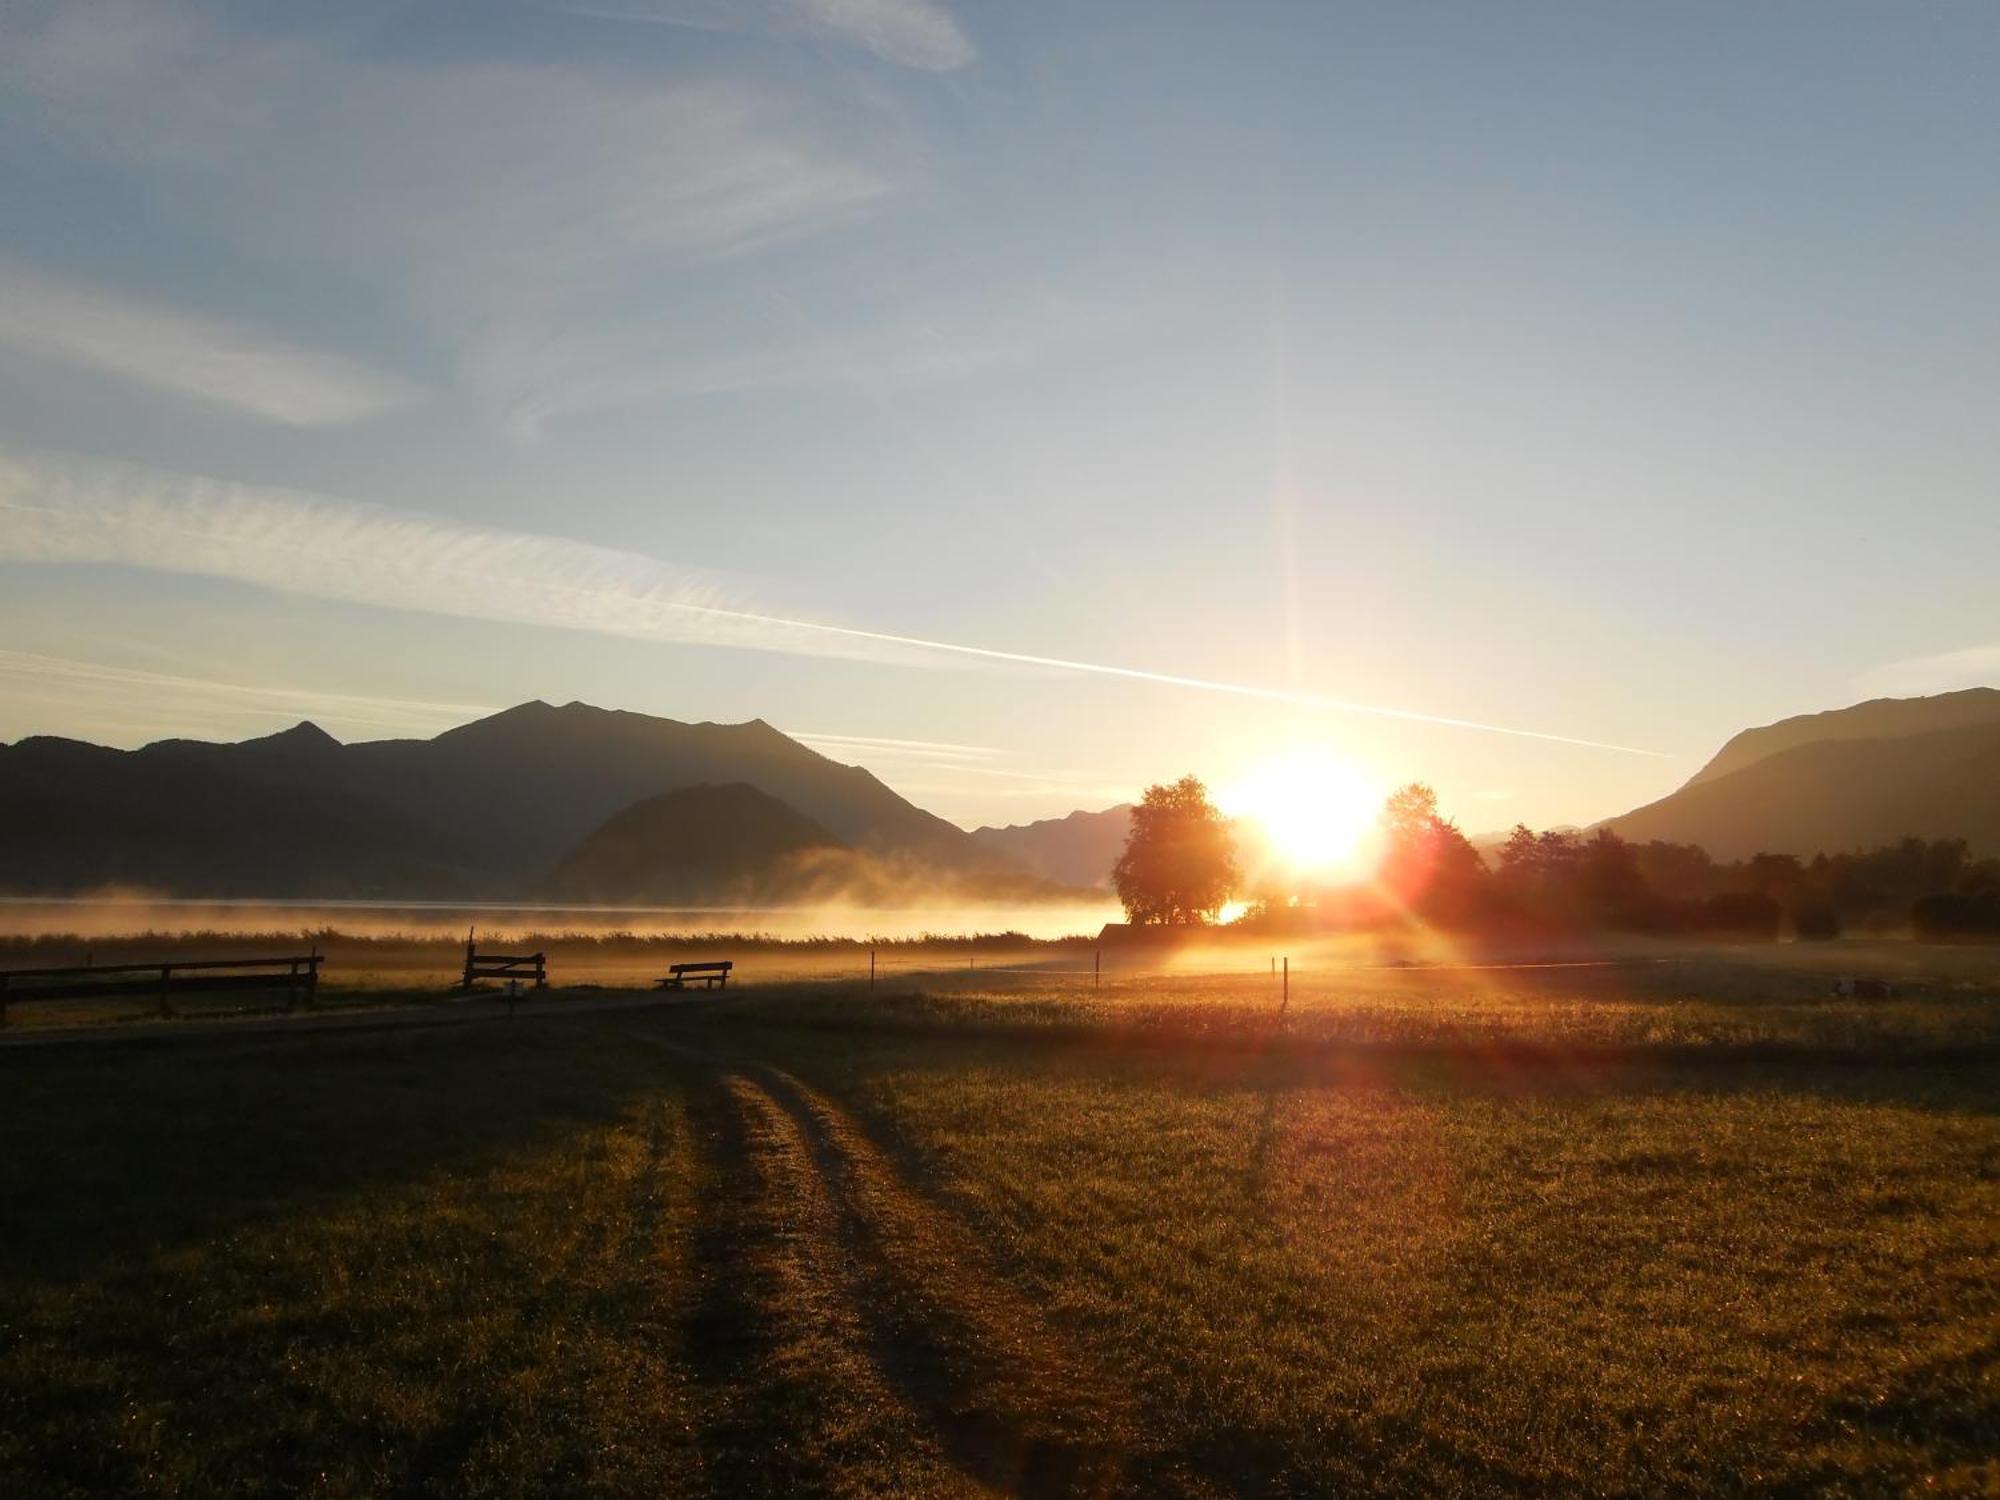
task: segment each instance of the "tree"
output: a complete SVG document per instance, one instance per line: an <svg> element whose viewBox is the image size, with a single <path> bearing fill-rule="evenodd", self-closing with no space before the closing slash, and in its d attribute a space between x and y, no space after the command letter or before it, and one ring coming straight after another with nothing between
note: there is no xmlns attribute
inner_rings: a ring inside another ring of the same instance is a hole
<svg viewBox="0 0 2000 1500"><path fill-rule="evenodd" d="M1524 824L1517 823L1499 852L1500 874L1508 884L1525 889L1533 884L1540 867L1540 845L1536 834Z"/></svg>
<svg viewBox="0 0 2000 1500"><path fill-rule="evenodd" d="M1435 791L1422 783L1410 783L1388 797L1381 818L1385 848L1379 874L1380 884L1408 909L1445 926L1458 926L1479 915L1487 903L1487 871L1482 858L1455 824L1439 815Z"/></svg>
<svg viewBox="0 0 2000 1500"><path fill-rule="evenodd" d="M1698 846L1654 840L1633 850L1642 879L1652 893L1663 898L1684 900L1700 897L1710 891L1714 878L1714 865L1709 855Z"/></svg>
<svg viewBox="0 0 2000 1500"><path fill-rule="evenodd" d="M1599 829L1593 838L1581 845L1580 870L1586 899L1600 920L1624 916L1638 906L1646 896L1646 884L1631 846L1609 829Z"/></svg>
<svg viewBox="0 0 2000 1500"><path fill-rule="evenodd" d="M1202 782L1189 775L1174 784L1150 786L1133 812L1126 847L1113 870L1113 884L1130 920L1136 924L1192 925L1211 919L1232 894L1239 880L1230 823L1210 802Z"/></svg>

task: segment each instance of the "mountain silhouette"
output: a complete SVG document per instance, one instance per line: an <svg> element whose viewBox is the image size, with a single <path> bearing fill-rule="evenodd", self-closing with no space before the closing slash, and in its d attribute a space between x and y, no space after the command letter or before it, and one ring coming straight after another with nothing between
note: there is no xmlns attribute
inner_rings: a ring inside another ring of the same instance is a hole
<svg viewBox="0 0 2000 1500"><path fill-rule="evenodd" d="M1112 868L1122 852L1130 829L1131 804L1121 804L1098 812L1078 810L1063 817L1004 827L986 826L973 831L971 837L979 846L1035 875L1075 888L1109 888Z"/></svg>
<svg viewBox="0 0 2000 1500"><path fill-rule="evenodd" d="M584 839L558 866L551 884L561 899L587 902L673 904L714 902L752 904L795 898L810 884L813 869L856 856L820 824L748 783L690 786L642 800L616 813Z"/></svg>
<svg viewBox="0 0 2000 1500"><path fill-rule="evenodd" d="M454 896L502 895L505 884L469 861L443 830L350 792L290 775L261 780L169 742L145 752L127 752L54 737L34 737L0 749L0 888L22 893L55 893L128 884L164 894L353 897L390 893ZM243 744L247 764L277 765L306 740L288 734Z"/></svg>
<svg viewBox="0 0 2000 1500"><path fill-rule="evenodd" d="M1690 779L1689 785L1715 780L1782 751L1825 740L1894 739L1983 724L2000 724L2000 689L1980 687L1926 697L1874 699L1845 708L1797 716L1740 732L1729 740L1710 762Z"/></svg>
<svg viewBox="0 0 2000 1500"><path fill-rule="evenodd" d="M1710 764L1672 795L1602 824L1629 840L1699 844L1718 860L1733 860L1763 851L1808 856L1882 846L1904 837L1965 838L1976 856L2000 854L2000 691L1977 689L1928 699L1879 700L1746 731L1732 739Z"/></svg>
<svg viewBox="0 0 2000 1500"><path fill-rule="evenodd" d="M965 831L909 803L863 769L834 762L757 719L741 724L689 723L572 703L557 709L537 700L444 733L431 740L367 742L345 747L341 785L410 814L461 828L477 841L481 856L523 879L539 877L609 815L645 797L688 785L747 783L792 806L853 847L916 855L948 868L981 867L989 861Z"/></svg>
<svg viewBox="0 0 2000 1500"><path fill-rule="evenodd" d="M426 739L340 744L311 723L238 744L168 739L129 752L43 736L0 747L0 885L14 892L63 892L126 882L166 894L260 896L496 897L538 892L560 861L613 814L644 799L688 786L745 783L797 810L844 845L916 868L997 875L1014 870L959 828L905 801L865 770L832 761L757 719L743 724L688 723L572 703L559 709L537 700Z"/></svg>

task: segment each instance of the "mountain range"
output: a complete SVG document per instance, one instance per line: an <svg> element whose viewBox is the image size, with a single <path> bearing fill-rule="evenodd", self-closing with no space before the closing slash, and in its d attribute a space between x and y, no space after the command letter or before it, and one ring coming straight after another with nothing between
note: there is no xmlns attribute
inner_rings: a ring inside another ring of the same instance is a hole
<svg viewBox="0 0 2000 1500"><path fill-rule="evenodd" d="M987 826L974 830L971 836L976 843L1031 874L1070 887L1109 889L1111 870L1123 850L1131 821L1132 804L1120 804L1101 811L1075 811L1063 817L1004 827Z"/></svg>
<svg viewBox="0 0 2000 1500"><path fill-rule="evenodd" d="M907 802L863 769L834 762L758 720L740 724L687 723L573 703L557 708L537 700L429 738L341 744L309 723L267 737L231 744L169 739L129 751L37 736L0 749L0 890L59 893L126 883L166 894L320 897L518 898L545 895L564 860L613 816L648 798L687 787L749 785L814 824L843 848L911 870L950 876L958 887L988 879L1018 897L1023 871L963 830Z"/></svg>
<svg viewBox="0 0 2000 1500"><path fill-rule="evenodd" d="M970 833L909 803L862 768L837 763L764 723L689 723L572 703L558 708L537 700L425 739L342 744L309 723L240 744L168 739L128 751L46 736L0 746L0 891L55 894L123 886L189 896L414 899L569 899L660 904L800 900L1034 899L1104 889L1130 823L1130 805ZM1723 861L1765 851L1808 855L1878 846L1908 836L1967 839L1976 855L2000 854L2000 690L1981 688L1927 698L1877 700L1742 731L1672 795L1601 824L1632 840L1698 844Z"/></svg>

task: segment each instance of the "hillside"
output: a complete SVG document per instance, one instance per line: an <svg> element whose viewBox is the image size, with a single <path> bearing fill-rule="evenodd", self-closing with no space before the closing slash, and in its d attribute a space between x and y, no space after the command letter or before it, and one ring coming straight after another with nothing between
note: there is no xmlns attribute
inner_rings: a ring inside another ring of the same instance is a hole
<svg viewBox="0 0 2000 1500"><path fill-rule="evenodd" d="M1708 764L1691 778L1688 786L1719 779L1772 755L1820 741L1901 738L1978 725L2000 725L2000 689L1981 687L1927 697L1871 700L1845 708L1798 716L1742 731L1730 739Z"/></svg>
<svg viewBox="0 0 2000 1500"><path fill-rule="evenodd" d="M861 768L838 764L757 720L741 724L687 723L573 703L561 708L534 701L427 739L340 744L310 724L242 743L163 740L132 752L43 737L0 748L0 817L11 832L0 849L0 886L15 892L62 892L120 883L185 895L441 897L502 896L538 890L558 863L611 816L647 798L688 786L746 784L786 804L840 842L906 868L997 878L1017 871L962 830L910 804Z"/></svg>
<svg viewBox="0 0 2000 1500"><path fill-rule="evenodd" d="M751 785L691 786L642 800L618 812L590 834L559 864L551 883L553 894L564 900L607 903L684 904L754 904L795 897L815 883L814 871L842 865L855 854L816 822Z"/></svg>
<svg viewBox="0 0 2000 1500"><path fill-rule="evenodd" d="M1099 812L1077 811L1063 817L1004 827L981 827L970 835L979 846L1033 874L1069 887L1108 888L1112 868L1122 851L1130 828L1131 804L1121 804Z"/></svg>
<svg viewBox="0 0 2000 1500"><path fill-rule="evenodd" d="M1977 723L1925 733L1868 739L1836 736L1809 741L1757 757L1736 770L1694 780L1667 797L1604 824L1628 840L1699 844L1718 860L1739 859L1762 851L1808 855L1879 846L1910 835L1926 838L1965 838L1977 856L2000 854L2000 723Z"/></svg>

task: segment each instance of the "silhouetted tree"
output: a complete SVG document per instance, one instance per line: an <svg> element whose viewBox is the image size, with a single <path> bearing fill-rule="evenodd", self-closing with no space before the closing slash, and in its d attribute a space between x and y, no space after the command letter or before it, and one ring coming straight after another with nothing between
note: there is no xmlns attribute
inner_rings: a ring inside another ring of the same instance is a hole
<svg viewBox="0 0 2000 1500"><path fill-rule="evenodd" d="M1202 782L1189 775L1174 784L1149 787L1134 812L1126 846L1113 871L1113 884L1130 920L1136 924L1191 925L1211 919L1232 894L1239 880L1231 825L1210 802Z"/></svg>
<svg viewBox="0 0 2000 1500"><path fill-rule="evenodd" d="M1512 885L1524 887L1532 885L1539 870L1539 843L1535 832L1524 824L1516 824L1499 853L1500 876Z"/></svg>
<svg viewBox="0 0 2000 1500"><path fill-rule="evenodd" d="M1804 869L1796 855L1760 853L1751 857L1744 869L1751 890L1781 901L1792 899L1798 894L1804 878Z"/></svg>
<svg viewBox="0 0 2000 1500"><path fill-rule="evenodd" d="M1413 782L1397 790L1386 801L1381 818L1384 852L1379 874L1380 882L1404 908L1446 927L1463 925L1481 915L1489 904L1489 873L1480 854L1454 823L1439 815L1435 793L1429 786Z"/></svg>
<svg viewBox="0 0 2000 1500"><path fill-rule="evenodd" d="M1646 885L1631 846L1609 829L1601 828L1590 840L1582 845L1578 861L1578 871L1584 900L1600 920L1619 919L1636 910L1647 894Z"/></svg>
<svg viewBox="0 0 2000 1500"><path fill-rule="evenodd" d="M1539 835L1537 841L1537 857L1540 874L1545 881L1566 885L1580 858L1581 845L1576 833L1566 830L1546 830Z"/></svg>
<svg viewBox="0 0 2000 1500"><path fill-rule="evenodd" d="M1714 864L1708 853L1699 846L1655 840L1634 849L1634 856L1642 878L1647 886L1656 896L1681 900L1702 896L1712 888Z"/></svg>

